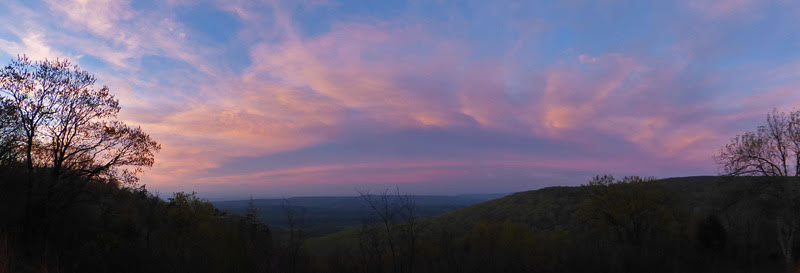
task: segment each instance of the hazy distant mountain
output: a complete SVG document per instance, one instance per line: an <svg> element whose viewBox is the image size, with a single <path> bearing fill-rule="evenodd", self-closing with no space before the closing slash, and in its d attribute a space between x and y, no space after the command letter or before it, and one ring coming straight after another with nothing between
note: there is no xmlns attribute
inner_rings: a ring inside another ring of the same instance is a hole
<svg viewBox="0 0 800 273"><path fill-rule="evenodd" d="M332 196L320 196L316 197L293 197L287 199L291 205L304 211L308 225L307 232L312 236L319 236L342 230L348 227L357 226L365 221L371 223L375 221L372 212L361 197L355 196L336 197ZM509 194L465 194L449 196L429 195L412 195L413 202L418 206L421 217L435 216L475 204L503 197ZM253 199L253 204L259 208L259 219L269 225L279 228L286 225L286 216L284 207L287 202L283 199ZM218 208L244 214L250 200L237 200L235 201L220 201L212 203Z"/></svg>

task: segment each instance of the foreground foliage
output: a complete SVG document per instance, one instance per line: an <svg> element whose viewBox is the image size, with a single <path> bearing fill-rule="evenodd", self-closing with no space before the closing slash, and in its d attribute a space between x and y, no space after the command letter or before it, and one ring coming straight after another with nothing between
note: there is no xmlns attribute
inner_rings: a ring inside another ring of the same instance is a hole
<svg viewBox="0 0 800 273"><path fill-rule="evenodd" d="M26 170L3 169L0 189L0 272L434 272L784 272L784 243L776 238L775 229L782 224L775 220L776 206L782 206L780 190L800 181L775 180L768 177L705 177L662 180L602 176L581 187L559 187L519 193L431 218L415 219L413 223L401 220L361 227L321 238L309 238L305 243L297 242L297 230L271 230L256 220L257 212L254 207L245 217L221 211L192 194L178 193L163 201L142 188L121 187L113 183L77 179L54 181L45 169L38 172L33 180L37 190L44 183L56 183L57 193L46 201L35 191L33 229L24 230L22 224ZM792 239L788 246L797 249L800 241Z"/></svg>
<svg viewBox="0 0 800 273"><path fill-rule="evenodd" d="M192 194L176 193L165 202L142 188L121 187L117 184L77 178L55 180L44 171L33 179L36 189L52 184L59 189L44 202L44 195L34 194L32 228L24 229L24 195L21 188L26 182L26 171L3 170L0 189L0 272L267 272L274 262L269 258L278 255L272 250L271 231L253 217L240 216L215 209L210 203Z"/></svg>

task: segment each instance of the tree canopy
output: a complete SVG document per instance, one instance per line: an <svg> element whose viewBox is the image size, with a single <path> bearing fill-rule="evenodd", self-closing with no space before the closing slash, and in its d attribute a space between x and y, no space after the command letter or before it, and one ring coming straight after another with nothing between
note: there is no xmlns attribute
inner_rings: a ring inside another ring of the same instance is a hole
<svg viewBox="0 0 800 273"><path fill-rule="evenodd" d="M117 120L120 109L119 101L113 96L107 86L98 87L96 77L68 60L50 60L34 61L22 55L0 71L0 94L3 100L3 119L0 130L4 130L4 140L16 153L1 151L3 155L17 155L16 160L25 164L29 171L35 168L48 168L55 176L72 175L81 175L91 178L103 178L130 184L138 182L137 176L146 167L153 166L155 154L160 150L161 146L139 127L133 127Z"/></svg>
<svg viewBox="0 0 800 273"><path fill-rule="evenodd" d="M725 145L716 157L717 162L722 169L723 174L728 175L790 176L800 176L800 111L796 110L787 113L775 110L767 115L766 124L758 127L755 131L748 131L733 138L729 144Z"/></svg>

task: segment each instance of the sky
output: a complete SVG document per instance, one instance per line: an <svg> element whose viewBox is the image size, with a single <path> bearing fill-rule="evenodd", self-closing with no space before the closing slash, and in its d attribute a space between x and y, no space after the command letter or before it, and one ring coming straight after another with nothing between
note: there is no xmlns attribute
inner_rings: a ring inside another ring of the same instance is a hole
<svg viewBox="0 0 800 273"><path fill-rule="evenodd" d="M562 185L580 185L597 174L634 175L661 177L719 174L712 156L735 135L760 125L772 109L793 110L800 102L800 2L791 0L717 0L656 1L578 0L550 1L447 1L425 0L396 1L280 0L10 0L0 1L0 65L22 54L37 59L66 57L97 76L101 84L108 85L123 107L119 118L130 125L140 126L163 146L154 165L140 179L153 192L195 191L209 199L314 195L354 195L357 190L398 187L405 192L425 194L502 193Z"/></svg>

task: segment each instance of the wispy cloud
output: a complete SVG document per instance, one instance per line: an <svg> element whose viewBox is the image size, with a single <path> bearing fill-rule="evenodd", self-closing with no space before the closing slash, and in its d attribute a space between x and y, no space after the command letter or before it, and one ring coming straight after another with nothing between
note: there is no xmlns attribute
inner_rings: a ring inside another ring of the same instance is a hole
<svg viewBox="0 0 800 273"><path fill-rule="evenodd" d="M747 37L754 35L797 45L799 34L779 8L795 5L784 0L773 3L742 0L639 4L634 11L622 1L492 4L478 1L460 4L368 2L357 4L334 1L184 1L46 0L0 3L0 55L26 54L35 58L70 58L97 74L124 103L121 118L150 132L165 147L142 181L153 187L174 190L199 186L210 189L226 183L262 190L308 189L308 185L341 185L383 183L467 183L471 190L488 190L493 184L477 182L502 173L506 189L518 190L547 184L543 177L560 177L554 183L583 180L588 175L607 172L653 175L713 174L712 153L733 134L754 126L771 107L791 108L800 77L796 70L800 54L769 55ZM660 31L656 40L636 26L609 19L650 21L649 31ZM203 23L223 18L199 18L187 10L223 17L230 25ZM681 18L674 23L647 18Z"/></svg>

